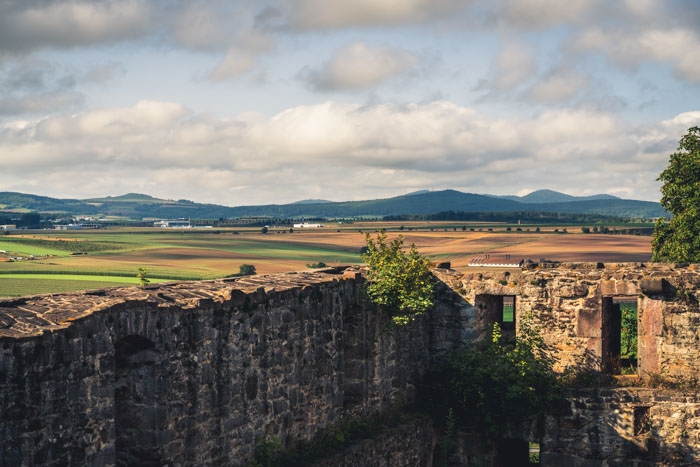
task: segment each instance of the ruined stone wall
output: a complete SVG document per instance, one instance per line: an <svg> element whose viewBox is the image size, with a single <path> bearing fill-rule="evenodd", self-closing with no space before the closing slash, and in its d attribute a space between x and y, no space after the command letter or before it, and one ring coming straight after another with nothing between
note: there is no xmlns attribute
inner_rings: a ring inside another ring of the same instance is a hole
<svg viewBox="0 0 700 467"><path fill-rule="evenodd" d="M698 309L700 268L693 266L588 263L559 265L530 265L520 270L476 269L465 274L447 269L435 270L439 280L435 310L406 327L394 328L367 302L360 273L354 270L298 273L198 282L0 300L0 465L246 465L257 441L269 435L283 442L309 438L344 416L369 415L399 401L412 401L423 374L435 361L463 344L488 337L493 323L503 321L503 302L515 301L515 323L503 323L504 333L516 334L517 324L528 314L558 354L561 369L584 362L602 371L610 344L606 321L612 301L621 297L637 301L639 317L639 375L693 385L700 374L700 313ZM550 420L537 439L550 460L542 465L557 465L558 459L599 459L599 453L627 459L636 451L619 448L616 443L629 447L629 436L619 434L632 425L634 442L634 415L648 406L656 441L646 448L658 460L682 446L683 457L700 463L700 438L693 421L700 409L692 398L660 391L645 393L640 389L631 396L623 392L573 395L571 413L560 421ZM577 430L591 429L585 448L578 448ZM386 438L384 455L390 455L400 438ZM406 452L407 459L424 454Z"/></svg>
<svg viewBox="0 0 700 467"><path fill-rule="evenodd" d="M384 432L372 439L362 440L340 453L313 463L311 467L336 467L341 466L364 467L404 467L429 466L433 465L433 453L436 441L434 428L432 422L429 418L424 418L405 423Z"/></svg>
<svg viewBox="0 0 700 467"><path fill-rule="evenodd" d="M613 300L623 299L638 302L639 376L662 374L671 378L697 381L700 375L700 265L681 266L660 264L625 263L619 264L578 263L574 264L539 264L527 266L521 270L492 270L475 268L468 274L458 274L448 271L438 271L438 276L463 298L463 314L469 317L466 321L466 334L480 340L489 333L493 323L500 321L497 297L515 296L516 322L527 315L541 328L546 341L556 349L560 370L570 366L586 365L593 369L606 371L607 346L611 338L606 327L607 308Z"/></svg>
<svg viewBox="0 0 700 467"><path fill-rule="evenodd" d="M673 391L643 388L615 389L606 388L570 391L567 411L564 415L549 418L545 436L542 441L540 455L541 465L550 466L574 465L584 467L606 465L614 466L697 465L700 461L700 420L697 416L700 411L700 398L696 391Z"/></svg>
<svg viewBox="0 0 700 467"><path fill-rule="evenodd" d="M570 392L564 413L548 418L543 426L524 427L518 437L541 444L541 465L592 467L602 465L700 465L700 399L697 392L700 374L700 265L644 264L637 263L617 264L584 263L527 265L521 270L474 269L465 275L446 270L437 271L437 275L463 298L462 308L468 334L478 340L488 337L493 323L502 321L503 297L515 297L516 323L528 315L559 359L558 370L576 366L597 372L616 374L615 368L607 362L615 329L608 325L615 300L637 302L638 320L638 364L636 374L621 378L617 384L639 387L583 389ZM691 388L682 391L664 387Z"/></svg>
<svg viewBox="0 0 700 467"><path fill-rule="evenodd" d="M257 441L269 435L285 442L309 438L344 415L368 414L414 397L416 384L435 354L457 346L448 340L460 337L451 305L437 306L448 315L419 321L401 330L390 326L367 303L359 272L340 273L302 273L135 288L112 289L90 293L42 296L0 302L0 465L243 465L250 460Z"/></svg>

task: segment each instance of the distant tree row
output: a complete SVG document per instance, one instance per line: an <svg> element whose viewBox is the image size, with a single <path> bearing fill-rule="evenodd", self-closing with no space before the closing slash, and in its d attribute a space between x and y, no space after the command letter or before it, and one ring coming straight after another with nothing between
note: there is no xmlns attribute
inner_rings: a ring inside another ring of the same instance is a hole
<svg viewBox="0 0 700 467"><path fill-rule="evenodd" d="M412 214L387 216L383 219L390 221L469 221L492 222L504 222L515 223L519 221L523 223L539 223L550 224L573 223L587 223L594 224L598 223L617 224L629 222L628 218L595 214L528 211L502 212L470 212L449 210L431 214Z"/></svg>
<svg viewBox="0 0 700 467"><path fill-rule="evenodd" d="M0 213L0 225L12 224L17 226L17 228L24 228L33 229L42 227L42 222L41 215L37 213L28 212L30 213L23 213L20 215L13 213Z"/></svg>

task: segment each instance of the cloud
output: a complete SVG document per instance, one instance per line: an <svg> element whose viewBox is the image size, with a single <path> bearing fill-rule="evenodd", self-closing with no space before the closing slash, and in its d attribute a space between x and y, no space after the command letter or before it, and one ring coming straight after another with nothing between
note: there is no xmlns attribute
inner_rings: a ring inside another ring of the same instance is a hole
<svg viewBox="0 0 700 467"><path fill-rule="evenodd" d="M56 91L32 95L27 95L19 97L3 96L0 100L0 116L14 116L26 114L43 114L52 113L57 111L76 110L82 107L84 103L84 96L80 93L73 91Z"/></svg>
<svg viewBox="0 0 700 467"><path fill-rule="evenodd" d="M525 44L518 42L507 42L501 49L496 59L493 81L493 88L498 91L505 91L510 90L517 86L532 76L536 68L532 50Z"/></svg>
<svg viewBox="0 0 700 467"><path fill-rule="evenodd" d="M507 40L501 47L494 59L491 71L488 77L481 79L477 87L478 90L486 90L493 94L498 94L510 92L532 78L536 71L536 65L534 52L531 47L522 42L514 40Z"/></svg>
<svg viewBox="0 0 700 467"><path fill-rule="evenodd" d="M151 31L153 20L148 2L140 0L110 1L52 1L2 2L0 6L0 53L10 54L25 53L38 48L62 48L123 41L146 35Z"/></svg>
<svg viewBox="0 0 700 467"><path fill-rule="evenodd" d="M528 99L543 103L553 103L567 101L575 96L589 85L590 81L588 74L566 67L560 67L553 70L523 94Z"/></svg>
<svg viewBox="0 0 700 467"><path fill-rule="evenodd" d="M87 47L126 42L137 42L174 46L199 52L226 52L225 56L206 76L213 80L222 80L247 72L256 65L258 56L274 49L274 38L254 26L256 12L249 1L233 7L230 2L219 1L175 2L136 0L113 1L109 0L93 1L69 0L35 0L15 3L0 3L0 58L26 54L39 49L53 49Z"/></svg>
<svg viewBox="0 0 700 467"><path fill-rule="evenodd" d="M700 84L700 37L697 31L685 28L676 27L668 29L622 30L610 30L598 28L594 28L584 31L572 41L570 45L571 49L577 52L593 52L602 54L612 63L620 68L633 69L641 64L652 62L667 63L671 66L678 77L691 83Z"/></svg>
<svg viewBox="0 0 700 467"><path fill-rule="evenodd" d="M505 0L503 4L499 15L505 23L516 28L533 29L540 29L554 27L564 24L580 24L586 22L596 15L604 4L604 0L569 0L565 2L558 0L529 0L525 3L521 0Z"/></svg>
<svg viewBox="0 0 700 467"><path fill-rule="evenodd" d="M688 126L700 123L700 111L685 113L657 124L638 127L623 122L613 114L589 110L559 109L528 118L499 119L448 101L404 105L384 104L365 106L334 102L292 107L270 117L244 113L230 120L197 114L176 103L144 101L130 107L93 110L70 116L49 117L38 121L16 121L0 125L0 153L14 155L3 163L0 185L23 192L33 185L53 193L70 191L66 180L56 179L56 173L71 178L73 185L71 196L95 196L143 189L152 195L226 204L278 203L313 197L344 199L376 198L427 187L455 188L473 192L504 194L516 192L520 187L548 187L574 194L596 192L633 193L641 199L658 199L658 175L667 163L668 155Z"/></svg>
<svg viewBox="0 0 700 467"><path fill-rule="evenodd" d="M185 48L208 51L225 49L231 42L232 24L236 24L238 18L234 9L219 1L206 1L199 0L187 2L179 6L173 13L172 24L172 33L176 42Z"/></svg>
<svg viewBox="0 0 700 467"><path fill-rule="evenodd" d="M103 64L99 64L79 73L78 74L78 81L85 83L103 84L126 74L126 69L121 63L113 62Z"/></svg>
<svg viewBox="0 0 700 467"><path fill-rule="evenodd" d="M220 81L225 80L242 75L252 70L256 65L256 59L255 55L236 47L232 47L227 53L225 57L211 70L206 74L206 78L212 81Z"/></svg>
<svg viewBox="0 0 700 467"><path fill-rule="evenodd" d="M284 6L288 16L286 20L290 27L301 29L337 29L355 27L369 27L413 24L428 21L439 18L447 18L456 13L464 10L470 3L460 0L406 0L402 1L388 0L357 0L353 2L330 2L323 0L288 0Z"/></svg>
<svg viewBox="0 0 700 467"><path fill-rule="evenodd" d="M217 18L214 22L215 27L220 28L225 41L218 37L202 35L198 33L194 35L202 43L206 42L209 46L223 46L227 51L223 59L212 69L206 74L206 78L213 81L221 81L236 77L249 72L257 66L259 57L269 53L275 49L275 42L274 38L254 25L254 19L250 11L244 11L241 15L230 19L230 21L222 22L222 18ZM207 29L207 23L203 21L202 28Z"/></svg>
<svg viewBox="0 0 700 467"><path fill-rule="evenodd" d="M84 94L75 89L81 85L88 84L103 84L125 73L123 66L117 63L97 64L91 67L80 70L70 69L58 63L36 58L25 57L9 61L6 67L0 70L0 116L23 115L27 114L44 115L60 111L69 112L80 110L86 101Z"/></svg>
<svg viewBox="0 0 700 467"><path fill-rule="evenodd" d="M318 70L308 70L302 74L312 88L323 91L366 88L380 83L394 76L404 73L416 66L419 60L416 56L404 50L385 46L375 46L362 42L354 42L335 51L331 59Z"/></svg>

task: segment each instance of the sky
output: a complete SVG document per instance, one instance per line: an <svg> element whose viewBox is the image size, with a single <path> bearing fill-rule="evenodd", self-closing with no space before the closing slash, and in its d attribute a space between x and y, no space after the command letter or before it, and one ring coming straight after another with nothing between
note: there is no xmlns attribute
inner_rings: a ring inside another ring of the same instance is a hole
<svg viewBox="0 0 700 467"><path fill-rule="evenodd" d="M0 0L0 190L79 199L136 193L231 206L287 203L311 199L343 201L385 198L422 190L453 189L470 193L521 196L540 188L580 196L605 193L629 199L660 200L658 177L689 127L700 126L700 0L681 0L289 0L130 0L108 1Z"/></svg>

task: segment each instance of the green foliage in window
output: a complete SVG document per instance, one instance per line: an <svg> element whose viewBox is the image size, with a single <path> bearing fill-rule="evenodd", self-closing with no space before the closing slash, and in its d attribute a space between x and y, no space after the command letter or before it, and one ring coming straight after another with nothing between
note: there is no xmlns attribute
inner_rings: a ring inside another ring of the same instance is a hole
<svg viewBox="0 0 700 467"><path fill-rule="evenodd" d="M638 339L637 330L637 303L621 303L621 349L620 353L622 358L637 359L637 343Z"/></svg>

